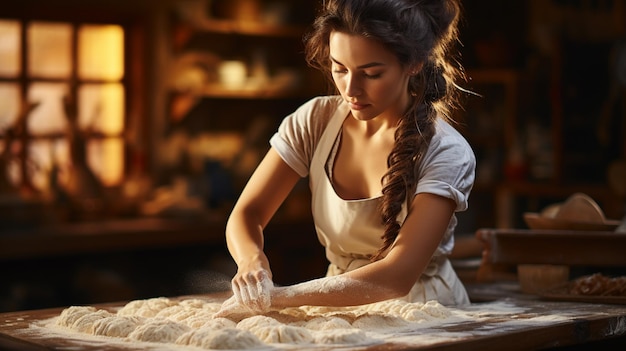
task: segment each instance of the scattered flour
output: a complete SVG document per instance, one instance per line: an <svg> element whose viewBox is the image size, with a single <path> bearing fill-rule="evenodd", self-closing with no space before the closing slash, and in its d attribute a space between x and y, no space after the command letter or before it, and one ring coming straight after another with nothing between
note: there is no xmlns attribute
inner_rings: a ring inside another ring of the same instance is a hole
<svg viewBox="0 0 626 351"><path fill-rule="evenodd" d="M399 300L386 301L362 306L334 308L308 306L294 307L236 320L212 317L220 309L221 303L196 299L171 299L161 298L131 301L123 307L98 309L90 306L74 306L64 309L58 316L32 323L28 330L41 336L72 341L78 345L89 345L88 349L101 346L105 348L117 345L121 348L152 350L180 350L219 349L288 350L341 348L346 349L353 347L357 349L390 342L396 345L427 345L518 329L522 326L550 324L570 318L566 315L548 317L529 313L522 308L503 302L471 305L462 309L448 308L433 301L425 303L411 303ZM497 321L477 325L481 321ZM472 328L458 327L466 323Z"/></svg>
<svg viewBox="0 0 626 351"><path fill-rule="evenodd" d="M403 301L387 301L363 306L338 308L306 306L289 308L236 320L212 317L219 310L222 304L198 299L172 299L159 297L150 299L132 301L117 309L99 309L89 306L72 306L63 310L58 317L50 319L44 327L53 328L58 332L72 333L75 337L106 338L124 343L166 344L170 347L185 347L211 349L264 349L271 348L296 349L300 347L313 348L317 346L324 348L334 345L343 347L381 344L385 341L385 332L393 333L418 326L429 321L444 321L452 314L447 308L435 302L421 303L410 303Z"/></svg>

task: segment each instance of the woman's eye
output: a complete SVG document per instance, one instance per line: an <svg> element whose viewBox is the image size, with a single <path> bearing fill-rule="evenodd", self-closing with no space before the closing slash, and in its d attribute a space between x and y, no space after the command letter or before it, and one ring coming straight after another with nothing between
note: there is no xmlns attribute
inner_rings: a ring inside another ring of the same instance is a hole
<svg viewBox="0 0 626 351"><path fill-rule="evenodd" d="M382 74L381 73L373 74L368 74L366 73L364 74L366 78L371 79L376 79L380 78Z"/></svg>

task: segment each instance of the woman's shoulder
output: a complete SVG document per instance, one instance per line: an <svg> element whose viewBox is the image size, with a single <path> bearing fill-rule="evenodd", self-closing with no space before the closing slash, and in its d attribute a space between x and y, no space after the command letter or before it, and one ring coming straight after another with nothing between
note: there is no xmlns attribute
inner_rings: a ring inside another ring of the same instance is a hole
<svg viewBox="0 0 626 351"><path fill-rule="evenodd" d="M437 118L436 123L436 131L432 139L442 143L449 143L456 144L463 147L471 148L466 138L462 134L452 123L456 123L453 121L451 122L445 119L441 118Z"/></svg>
<svg viewBox="0 0 626 351"><path fill-rule="evenodd" d="M448 121L442 118L438 118L436 124L436 131L431 141L428 153L432 155L437 154L447 154L454 153L457 157L461 155L465 162L468 159L474 159L474 154L470 144L458 129Z"/></svg>
<svg viewBox="0 0 626 351"><path fill-rule="evenodd" d="M334 95L330 95L328 96L317 96L310 99L298 108L295 113L299 115L304 116L310 117L315 116L315 119L324 118L322 117L330 118L332 115L343 102L342 97Z"/></svg>
<svg viewBox="0 0 626 351"><path fill-rule="evenodd" d="M344 100L339 96L332 95L330 96L318 96L312 98L303 104L292 114L287 118L291 120L290 124L294 128L312 136L319 136L326 127L329 121L340 106Z"/></svg>

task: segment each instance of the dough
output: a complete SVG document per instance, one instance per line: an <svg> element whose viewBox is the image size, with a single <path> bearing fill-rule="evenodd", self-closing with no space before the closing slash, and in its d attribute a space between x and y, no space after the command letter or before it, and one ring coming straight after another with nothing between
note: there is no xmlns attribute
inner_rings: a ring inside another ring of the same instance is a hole
<svg viewBox="0 0 626 351"><path fill-rule="evenodd" d="M93 326L95 322L104 318L112 316L110 312L103 310L98 310L98 311L87 313L83 315L79 318L71 325L71 329L78 332L82 333L93 334Z"/></svg>
<svg viewBox="0 0 626 351"><path fill-rule="evenodd" d="M112 337L118 337L122 338L126 337L138 327L143 322L143 318L135 316L110 316L98 320L93 323L93 335L100 335Z"/></svg>
<svg viewBox="0 0 626 351"><path fill-rule="evenodd" d="M197 314L201 309L186 308L180 305L175 305L173 306L169 306L155 314L155 318L160 318L169 319L175 321L183 321Z"/></svg>
<svg viewBox="0 0 626 351"><path fill-rule="evenodd" d="M364 315L356 319L351 325L355 328L366 330L378 330L399 329L403 329L408 327L412 324L405 319L396 316L384 314L373 314L369 315Z"/></svg>
<svg viewBox="0 0 626 351"><path fill-rule="evenodd" d="M53 323L73 332L118 338L129 342L144 341L164 344L163 349L168 349L167 343L210 349L267 349L269 344L293 345L292 347L323 345L361 346L379 343L388 335L404 331L426 321L445 319L453 315L451 311L435 301L424 303L411 303L400 300L390 300L357 307L323 307L305 306L288 308L242 319L212 318L220 309L222 304L198 299L175 300L164 297L131 301L114 313L88 306L74 306L66 308Z"/></svg>
<svg viewBox="0 0 626 351"><path fill-rule="evenodd" d="M257 336L261 340L266 343L302 344L307 344L313 342L314 339L311 333L305 328L301 327L280 324L278 325L271 325L256 327L251 329L250 332Z"/></svg>
<svg viewBox="0 0 626 351"><path fill-rule="evenodd" d="M400 317L406 320L416 322L426 321L438 318L444 318L450 315L449 311L442 305L435 301L431 301L424 303L412 303L401 300L388 300L386 301L380 302L363 306L362 310L370 312L381 312L385 314Z"/></svg>
<svg viewBox="0 0 626 351"><path fill-rule="evenodd" d="M98 310L94 307L88 306L72 306L63 310L60 315L56 322L57 325L70 328L74 323L78 319L86 314L92 313Z"/></svg>
<svg viewBox="0 0 626 351"><path fill-rule="evenodd" d="M359 345L371 344L380 342L381 341L368 337L364 331L356 329L339 329L330 332L322 333L318 333L314 341L318 344L326 344Z"/></svg>
<svg viewBox="0 0 626 351"><path fill-rule="evenodd" d="M212 326L217 329L229 327L235 328L237 323L225 318L213 318L214 313L203 310L199 310L196 314L187 318L181 322L185 324L191 328L200 328L206 326Z"/></svg>
<svg viewBox="0 0 626 351"><path fill-rule="evenodd" d="M187 308L202 309L206 307L204 306L212 306L210 305L216 306L216 313L219 309L221 305L222 304L216 303L207 303L206 301L199 299L188 299L180 301L178 305Z"/></svg>
<svg viewBox="0 0 626 351"><path fill-rule="evenodd" d="M175 305L176 303L167 298L160 297L158 298L154 298L143 300L135 300L130 302L117 312L118 315L129 316L154 317L158 313L164 309L171 306Z"/></svg>
<svg viewBox="0 0 626 351"><path fill-rule="evenodd" d="M354 327L346 320L342 318L336 317L316 317L304 323L304 327L313 330L327 330L346 329L350 329Z"/></svg>
<svg viewBox="0 0 626 351"><path fill-rule="evenodd" d="M275 319L267 316L261 315L256 315L242 320L237 324L237 328L244 330L252 331L252 329L269 326L277 326L283 324Z"/></svg>
<svg viewBox="0 0 626 351"><path fill-rule="evenodd" d="M263 346L263 343L253 334L247 331L233 328L217 329L203 327L199 329L192 330L182 335L176 340L176 344L194 346L209 349L250 349Z"/></svg>
<svg viewBox="0 0 626 351"><path fill-rule="evenodd" d="M128 335L129 338L134 340L165 343L173 343L183 334L191 330L188 326L165 319L152 319L147 323L141 325Z"/></svg>
<svg viewBox="0 0 626 351"><path fill-rule="evenodd" d="M190 319L186 321L187 325L192 328L208 328L217 329L236 328L237 323L226 318L212 318L212 316L199 316L196 318Z"/></svg>

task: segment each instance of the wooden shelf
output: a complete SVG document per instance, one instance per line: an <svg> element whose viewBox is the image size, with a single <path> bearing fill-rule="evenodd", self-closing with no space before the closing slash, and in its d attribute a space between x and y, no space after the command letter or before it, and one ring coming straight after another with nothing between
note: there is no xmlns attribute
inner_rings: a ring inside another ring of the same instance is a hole
<svg viewBox="0 0 626 351"><path fill-rule="evenodd" d="M568 230L508 230L483 228L477 231L476 237L485 244L486 261L493 264L551 264L581 266L599 266L616 267L626 265L626 257L623 253L626 249L626 234L613 232L600 232Z"/></svg>
<svg viewBox="0 0 626 351"><path fill-rule="evenodd" d="M297 88L295 89L287 87L283 88L251 89L231 89L218 85L211 85L200 91L191 91L187 92L179 91L173 91L174 94L191 96L199 98L232 99L282 99L306 97L310 97L312 93Z"/></svg>
<svg viewBox="0 0 626 351"><path fill-rule="evenodd" d="M305 27L289 25L276 25L259 22L248 22L229 20L210 19L199 23L188 24L188 26L197 31L215 33L229 35L266 36L271 37L277 37L296 38L302 36L305 31Z"/></svg>

